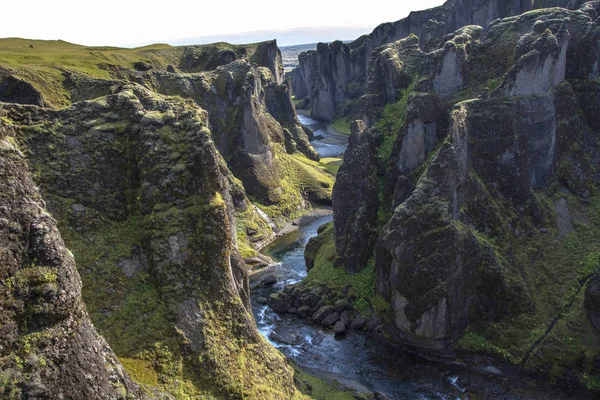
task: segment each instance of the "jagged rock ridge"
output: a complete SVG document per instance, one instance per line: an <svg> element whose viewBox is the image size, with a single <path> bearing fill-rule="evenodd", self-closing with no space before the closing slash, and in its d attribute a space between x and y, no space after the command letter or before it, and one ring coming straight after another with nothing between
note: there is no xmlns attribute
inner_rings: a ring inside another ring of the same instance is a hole
<svg viewBox="0 0 600 400"><path fill-rule="evenodd" d="M578 9L584 1L552 0L538 2L503 0L449 0L441 6L427 10L412 12L407 18L391 23L382 24L368 35L363 36L348 44L337 41L330 44L319 43L317 50L303 53L299 56L299 66L291 73L294 93L298 98L309 97L312 117L320 120L329 121L349 114L352 110L348 105L348 100L356 99L357 88L364 88L367 82L372 61L372 52L380 46L405 38L412 34L419 36L419 45L425 51L430 51L439 47L446 35L466 25L478 25L487 30L488 24L497 19L517 15L535 9L558 6Z"/></svg>

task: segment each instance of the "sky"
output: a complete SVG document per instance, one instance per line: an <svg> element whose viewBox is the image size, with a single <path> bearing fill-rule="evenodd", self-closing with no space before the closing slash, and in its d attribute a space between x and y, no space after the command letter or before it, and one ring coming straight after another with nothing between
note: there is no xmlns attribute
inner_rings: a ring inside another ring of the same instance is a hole
<svg viewBox="0 0 600 400"><path fill-rule="evenodd" d="M2 0L0 6L3 17L0 26L0 37L18 37L32 39L62 40L83 45L104 45L128 47L153 43L186 44L226 41L234 43L247 43L277 38L280 46L338 39L349 40L369 32L380 23L394 21L407 16L410 11L426 9L443 4L443 0L398 1L380 0L353 1L323 0L282 1L278 0L231 1L215 0L206 1L172 0L103 0L91 2L83 0Z"/></svg>

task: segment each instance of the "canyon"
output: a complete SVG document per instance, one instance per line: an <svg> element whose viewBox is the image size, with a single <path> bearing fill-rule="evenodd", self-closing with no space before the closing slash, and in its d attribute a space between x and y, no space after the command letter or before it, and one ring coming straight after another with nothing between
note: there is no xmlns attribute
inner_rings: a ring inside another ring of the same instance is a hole
<svg viewBox="0 0 600 400"><path fill-rule="evenodd" d="M133 49L80 46L60 41L0 40L0 397L11 399L286 399L487 398L594 398L600 391L600 164L600 1L559 1L450 0L440 7L411 13L406 19L384 24L353 42L322 43L298 56L298 67L287 74L276 41L245 45L149 46Z"/></svg>

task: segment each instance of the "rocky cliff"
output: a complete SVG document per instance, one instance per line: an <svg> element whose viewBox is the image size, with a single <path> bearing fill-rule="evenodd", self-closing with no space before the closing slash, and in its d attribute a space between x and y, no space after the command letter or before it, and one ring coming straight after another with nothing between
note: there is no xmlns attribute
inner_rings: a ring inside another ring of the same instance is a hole
<svg viewBox="0 0 600 400"><path fill-rule="evenodd" d="M86 362L78 373L98 379L99 398L144 397L123 370L151 397L199 398L303 398L294 387L293 372L283 357L258 334L250 309L246 259L255 256L257 248L272 238L277 228L310 207L310 201L331 202L332 177L310 164L318 157L298 122L288 86L282 83L280 52L274 42L248 46L215 45L174 48L160 46L135 50L81 48L70 44L35 42L44 61L40 66L1 64L5 91L0 91L2 123L12 128L11 141L20 144L31 174L76 260L83 285L81 293L92 321L87 320L81 299L72 313L86 324L82 346L95 346L106 360L107 370L86 370ZM32 343L24 326L12 335L8 356L33 354L46 348L46 339ZM67 70L50 62L56 51L65 52L84 65ZM111 65L100 65L85 58L89 51L104 52ZM8 376L3 382L16 382L22 388L34 369L25 367L26 374ZM46 296L46 281L35 278L31 296ZM31 96L14 96L14 85L31 89ZM65 288L66 295L77 297L81 286ZM58 72L62 78L42 84L40 80ZM11 44L0 43L5 58L11 55ZM82 384L82 392L95 390L92 381ZM66 359L63 368L78 368L77 362ZM71 387L67 381L56 383L63 391ZM109 344L95 335L91 321ZM41 369L42 381L53 376Z"/></svg>
<svg viewBox="0 0 600 400"><path fill-rule="evenodd" d="M15 140L11 126L3 119L0 123L0 241L2 250L0 263L0 397L8 399L35 398L106 398L119 399L146 398L128 376L110 347L96 331L89 318L81 296L81 282L72 253L65 247L55 221L45 208L45 204L31 178L25 158Z"/></svg>
<svg viewBox="0 0 600 400"><path fill-rule="evenodd" d="M256 330L250 311L246 266L238 251L236 239L236 213L252 207L241 184L232 176L214 144L207 123L207 114L190 100L162 97L138 85L126 85L117 89L113 95L75 104L67 110L55 111L28 106L4 105L3 111L17 132L16 137L26 147L31 170L41 187L52 213L56 215L79 264L84 285L83 296L95 324L136 380L147 387L178 395L210 395L222 397L290 398L294 392L291 371L283 358L262 339Z"/></svg>
<svg viewBox="0 0 600 400"><path fill-rule="evenodd" d="M3 57L0 61L0 100L12 103L42 105L59 108L74 102L108 95L125 82L136 82L162 94L192 99L209 114L207 122L219 151L236 177L240 180L263 216L251 209L240 217L239 232L245 256L256 255L255 249L273 238L273 232L309 208L311 202L331 204L332 177L310 164L319 158L297 118L288 85L283 83L281 54L275 41L239 46L220 43L211 45L174 47L158 45L135 49L101 48L89 48L62 42L49 42L6 39L0 42ZM65 68L55 59L59 55L72 57L72 66ZM21 52L33 52L37 60L35 66L20 56Z"/></svg>
<svg viewBox="0 0 600 400"><path fill-rule="evenodd" d="M588 2L575 11L562 8L543 9L491 22L487 27L467 25L446 36L437 48L425 51L421 39L414 35L376 49L373 53L365 94L358 103L363 120L355 123L334 191L334 232L335 256L318 262L345 269L348 274L375 274L376 290L389 304L389 335L407 346L448 357L481 353L502 358L553 378L567 386L598 389L600 333L597 329L597 278L590 280L600 265L597 249L600 229L598 189L600 178L597 112L600 89L597 70L600 2ZM320 237L323 249L333 245ZM312 245L312 254L321 254Z"/></svg>
<svg viewBox="0 0 600 400"><path fill-rule="evenodd" d="M419 37L419 46L426 52L437 48L445 42L444 36L466 25L477 25L487 30L489 24L497 19L521 14L528 11L545 7L566 7L577 10L585 1L553 0L539 1L487 0L449 0L441 6L427 10L411 12L409 16L396 22L381 24L370 34L361 37L350 43L334 42L330 44L320 43L316 51L303 52L299 57L299 67L292 72L293 91L297 98L309 98L313 118L328 121L348 115L352 112L354 101L360 93L364 93L365 86L369 77L369 69L372 62L372 51L381 46L405 38L412 34Z"/></svg>

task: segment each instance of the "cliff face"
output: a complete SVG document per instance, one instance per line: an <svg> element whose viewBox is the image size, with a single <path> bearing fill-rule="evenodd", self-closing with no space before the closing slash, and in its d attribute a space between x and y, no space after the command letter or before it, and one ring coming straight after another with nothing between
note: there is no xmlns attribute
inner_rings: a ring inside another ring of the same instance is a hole
<svg viewBox="0 0 600 400"><path fill-rule="evenodd" d="M291 371L283 358L259 336L251 316L246 268L238 250L236 239L236 214L253 210L242 186L233 176L214 145L207 121L207 113L190 100L162 97L138 85L120 86L113 95L75 104L68 110L54 111L27 106L4 105L4 112L18 131L17 137L28 150L29 163L52 212L56 215L77 259L84 283L83 295L94 323L139 382L166 392L234 398L242 393L255 398L292 398L294 391Z"/></svg>
<svg viewBox="0 0 600 400"><path fill-rule="evenodd" d="M600 88L597 78L598 20L599 2L591 2L574 11L558 8L540 10L492 22L484 36L482 27L466 26L446 36L440 47L426 53L417 45L421 40L413 35L374 51L366 94L360 100L364 121L356 123L333 192L336 262L352 274L375 265L377 291L391 304L390 334L407 345L452 357L456 351L491 354L559 379L562 383L593 387L600 339L597 323L597 278L590 280L600 264L597 248L600 229L597 186L600 181L597 113Z"/></svg>
<svg viewBox="0 0 600 400"><path fill-rule="evenodd" d="M282 170L277 159L277 151L290 154L298 150L311 159L318 160L318 155L312 147L297 118L287 85L277 85L275 76L266 68L261 68L244 61L237 61L213 72L183 75L160 72L145 76L139 81L148 82L161 93L191 98L208 110L211 127L219 151L227 161L232 171L244 184L250 194L255 196L267 205L291 203L290 206L298 206L301 199L297 192L295 200L284 197L291 194L281 191ZM326 201L327 195L310 199Z"/></svg>
<svg viewBox="0 0 600 400"><path fill-rule="evenodd" d="M46 42L36 41L33 49L29 48L29 41L5 39L0 41L0 50L10 63L0 66L0 101L23 104L44 105L57 108L76 102L108 95L125 82L136 82L160 93L192 99L209 114L207 122L219 151L254 202L264 213L262 217L251 207L240 215L239 230L244 256L256 255L256 249L273 238L275 230L310 207L309 201L331 204L332 177L310 164L319 158L298 121L288 85L283 83L283 69L280 52L275 41L240 46L218 43L214 45L174 47L159 45L136 49L89 48L62 42ZM76 66L65 71L55 59L57 51L73 58ZM37 65L33 66L20 56L25 51L35 52Z"/></svg>
<svg viewBox="0 0 600 400"><path fill-rule="evenodd" d="M32 180L24 157L9 132L13 129L2 119L0 126L0 244L2 251L0 263L0 396L8 399L31 398L107 398L120 399L145 397L127 375L108 344L97 333L89 318L81 296L81 282L72 253L65 247L55 221L45 209L45 204Z"/></svg>
<svg viewBox="0 0 600 400"><path fill-rule="evenodd" d="M437 48L444 43L444 36L466 25L478 25L487 31L489 24L494 20L520 14L535 9L546 7L567 7L571 9L578 9L584 1L550 0L540 2L501 0L450 0L441 6L423 11L411 12L409 16L393 23L386 23L377 27L373 32L347 44L337 41L330 44L320 43L316 51L310 51L299 55L299 67L293 71L293 91L297 98L309 97L313 118L330 121L337 117L348 115L351 110L347 102L355 97L354 93L361 88L365 89L371 63L372 52L380 46L400 40L413 34L419 37L419 46L426 52Z"/></svg>
<svg viewBox="0 0 600 400"><path fill-rule="evenodd" d="M130 397L141 397L111 354L112 350L135 381L153 393L178 397L257 398L289 399L303 397L296 392L290 366L257 332L249 304L246 258L255 257L257 248L273 238L275 229L310 207L309 200L330 203L333 178L310 164L318 158L297 118L288 87L282 80L281 56L275 41L242 47L222 44L176 48L156 46L152 49L90 49L64 43L35 42L41 65L0 66L0 101L0 118L14 130L14 138L23 148L31 173L76 259L83 284L82 295L93 323L111 346L97 339L117 373L97 372L99 380L109 377L112 385ZM74 68L65 73L50 60L58 49L86 67L85 71ZM8 58L24 44L0 42L0 47ZM98 65L98 57L87 58L90 52L100 52L107 64ZM13 334L16 344L27 338L25 331ZM16 97L13 87L32 89ZM31 343L30 348L44 350L45 342ZM66 360L66 369L78 364ZM69 295L78 296L79 285Z"/></svg>

